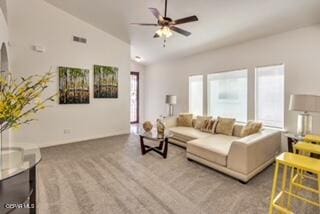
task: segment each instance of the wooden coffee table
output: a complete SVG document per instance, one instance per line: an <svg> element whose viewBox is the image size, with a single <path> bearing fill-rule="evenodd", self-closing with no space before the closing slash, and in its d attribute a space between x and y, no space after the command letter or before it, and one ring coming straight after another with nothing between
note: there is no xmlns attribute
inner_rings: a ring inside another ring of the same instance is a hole
<svg viewBox="0 0 320 214"><path fill-rule="evenodd" d="M140 139L141 151L142 155L144 155L149 152L152 151L153 151L161 155L164 159L167 157L168 149L168 138L172 136L173 135L169 132L164 132L166 133L162 136L159 136L156 131L145 132L143 131L139 133ZM152 141L158 142L160 144L157 146L153 147L145 144L144 140L146 139Z"/></svg>

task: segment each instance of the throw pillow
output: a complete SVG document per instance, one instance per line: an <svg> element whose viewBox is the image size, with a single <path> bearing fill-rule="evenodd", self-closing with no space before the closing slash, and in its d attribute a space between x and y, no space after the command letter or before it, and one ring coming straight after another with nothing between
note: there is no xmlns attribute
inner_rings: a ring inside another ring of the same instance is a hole
<svg viewBox="0 0 320 214"><path fill-rule="evenodd" d="M195 123L195 127L194 125L195 128L200 130L202 128L203 124L206 120L210 120L213 118L210 116L197 116Z"/></svg>
<svg viewBox="0 0 320 214"><path fill-rule="evenodd" d="M191 127L192 127L192 123L193 115L191 114L180 114L178 118L178 126Z"/></svg>
<svg viewBox="0 0 320 214"><path fill-rule="evenodd" d="M261 130L262 126L262 123L260 122L249 121L246 125L247 126L244 126L241 132L240 137L244 137L257 133Z"/></svg>
<svg viewBox="0 0 320 214"><path fill-rule="evenodd" d="M195 128L196 123L196 119L194 117L192 120L192 127Z"/></svg>
<svg viewBox="0 0 320 214"><path fill-rule="evenodd" d="M223 134L225 135L232 136L234 125L236 121L235 119L231 118L224 118L218 117L218 121L216 127L215 133L218 134Z"/></svg>
<svg viewBox="0 0 320 214"><path fill-rule="evenodd" d="M203 132L214 133L215 128L217 123L217 120L205 120L203 123L203 124L200 130Z"/></svg>

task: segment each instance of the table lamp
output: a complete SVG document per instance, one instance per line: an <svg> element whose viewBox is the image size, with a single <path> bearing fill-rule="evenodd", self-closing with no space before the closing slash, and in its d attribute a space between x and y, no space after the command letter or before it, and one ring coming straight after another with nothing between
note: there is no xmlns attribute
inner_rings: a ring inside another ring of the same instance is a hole
<svg viewBox="0 0 320 214"><path fill-rule="evenodd" d="M170 105L169 106L169 116L173 116L174 109L173 109L175 104L177 103L177 97L174 95L166 95L166 104Z"/></svg>
<svg viewBox="0 0 320 214"><path fill-rule="evenodd" d="M301 136L304 136L311 133L312 131L312 117L309 112L320 112L320 96L312 95L291 95L290 97L290 101L289 110L291 111L295 111L302 112L298 115L297 126L297 134Z"/></svg>

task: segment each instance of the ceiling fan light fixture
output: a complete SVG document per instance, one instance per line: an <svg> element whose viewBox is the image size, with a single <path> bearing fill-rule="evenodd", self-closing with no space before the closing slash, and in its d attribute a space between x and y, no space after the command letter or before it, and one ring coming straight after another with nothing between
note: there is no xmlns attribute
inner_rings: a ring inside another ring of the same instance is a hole
<svg viewBox="0 0 320 214"><path fill-rule="evenodd" d="M168 38L172 36L173 34L171 31L169 27L165 26L160 29L156 31L156 33L159 37L163 37Z"/></svg>
<svg viewBox="0 0 320 214"><path fill-rule="evenodd" d="M187 37L191 35L191 32L189 32L175 25L179 25L194 22L199 20L197 16L195 15L190 16L174 20L167 16L167 6L168 0L165 0L165 9L164 16L162 16L157 8L149 8L149 9L153 16L157 19L157 23L130 23L134 25L147 26L157 26L161 27L158 29L153 37L154 38L161 38L161 36L165 40L173 35L173 32L175 32L182 35Z"/></svg>
<svg viewBox="0 0 320 214"><path fill-rule="evenodd" d="M162 29L158 29L156 32L156 34L160 37L162 37L163 33L162 35Z"/></svg>
<svg viewBox="0 0 320 214"><path fill-rule="evenodd" d="M170 29L171 28L164 26L166 27L163 27L162 31L163 35L167 38L171 37L173 35Z"/></svg>

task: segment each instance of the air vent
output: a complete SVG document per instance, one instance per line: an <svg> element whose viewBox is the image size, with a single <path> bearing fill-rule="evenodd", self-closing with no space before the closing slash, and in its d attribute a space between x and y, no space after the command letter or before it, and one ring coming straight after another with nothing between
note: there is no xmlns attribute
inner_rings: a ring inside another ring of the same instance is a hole
<svg viewBox="0 0 320 214"><path fill-rule="evenodd" d="M73 36L73 41L86 44L87 43L87 39L85 38L80 37L76 36Z"/></svg>

